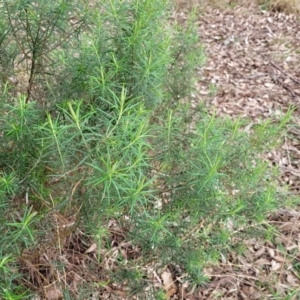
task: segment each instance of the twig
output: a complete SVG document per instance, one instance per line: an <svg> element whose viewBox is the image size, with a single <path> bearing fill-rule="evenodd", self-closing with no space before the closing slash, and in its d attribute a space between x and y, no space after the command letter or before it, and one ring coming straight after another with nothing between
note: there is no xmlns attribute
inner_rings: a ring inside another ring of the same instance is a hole
<svg viewBox="0 0 300 300"><path fill-rule="evenodd" d="M285 143L285 147L286 145L285 149L286 151L289 164L289 166L292 166L291 160L288 147L287 144L288 146L286 134L284 135Z"/></svg>
<svg viewBox="0 0 300 300"><path fill-rule="evenodd" d="M294 92L294 91L291 90L290 87L287 86L282 83L281 82L282 87L291 93L292 97L295 97L296 96Z"/></svg>
<svg viewBox="0 0 300 300"><path fill-rule="evenodd" d="M291 90L290 87L289 87L283 83L283 82L279 80L279 77L275 74L274 74L270 68L268 68L269 70L269 74L272 79L273 80L275 84L277 84L281 86L285 89L291 93L292 97L295 97L295 95L294 91Z"/></svg>
<svg viewBox="0 0 300 300"><path fill-rule="evenodd" d="M263 74L258 74L250 76L242 77L245 79L253 79L261 77L267 76L270 74L266 73L261 73Z"/></svg>
<svg viewBox="0 0 300 300"><path fill-rule="evenodd" d="M268 60L268 61L271 65L282 73L286 76L288 77L293 81L298 84L300 84L300 82L295 79L290 75L288 74L284 71L278 66L274 63L272 61Z"/></svg>

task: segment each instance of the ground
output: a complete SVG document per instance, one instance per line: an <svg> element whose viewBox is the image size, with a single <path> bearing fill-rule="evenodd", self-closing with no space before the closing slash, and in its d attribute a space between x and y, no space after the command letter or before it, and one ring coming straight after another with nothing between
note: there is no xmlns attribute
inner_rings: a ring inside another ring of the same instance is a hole
<svg viewBox="0 0 300 300"><path fill-rule="evenodd" d="M203 0L200 10L197 14L197 22L199 37L207 58L204 67L199 69L195 90L190 98L194 106L204 102L210 112L222 117L245 118L251 120L244 129L250 131L253 126L262 119L275 118L293 108L293 117L284 141L280 147L271 153L266 153L264 159L277 166L282 174L278 184L291 199L297 199L300 191L300 145L299 141L300 127L299 111L300 91L300 19L295 15L277 11L267 11L255 4L247 5L214 5ZM245 249L241 254L233 253L223 257L218 266L207 266L204 270L209 279L208 283L200 288L193 288L181 280L182 275L176 266L169 266L162 270L157 270L152 264L144 268L148 283L154 287L165 289L165 299L207 300L212 299L300 299L300 209L283 207L276 212L269 215L265 227L275 232L276 239L265 241L258 237L245 241ZM24 268L29 272L28 285L34 290L36 286L43 286L45 299L61 299L62 293L55 283L62 282L72 291L76 292L79 285L86 284L90 287L97 281L99 285L90 289L89 297L84 299L138 299L134 297L126 298L126 282L118 284L110 283L107 271L114 271L114 262L120 254L129 260L138 260L139 250L126 241L121 229L112 221L109 228L111 235L111 250L105 254L100 267L95 252L97 245L79 229L70 235L75 221L56 214L52 216L57 226L57 238L62 246L60 253L50 247L51 241L44 241L43 255L28 252L23 255ZM189 7L184 1L180 1L177 11L173 13L173 18L183 22L186 18ZM53 268L53 261L60 262L66 266L64 275ZM42 264L48 267L43 274L34 266ZM100 289L99 278L104 286ZM37 296L31 299L43 299Z"/></svg>
<svg viewBox="0 0 300 300"><path fill-rule="evenodd" d="M251 120L245 130L251 130L251 127L262 119L274 118L293 107L294 111L292 121L282 146L271 153L266 153L265 158L278 167L281 173L280 186L288 186L287 193L292 197L299 195L300 172L299 168L300 148L299 137L300 65L300 21L299 16L278 11L265 11L255 4L230 6L226 5L213 5L204 1L197 18L199 38L204 46L207 58L205 66L200 71L196 86L197 91L193 95L194 104L204 100L208 109L219 116L235 118L246 118ZM248 248L243 254L224 257L220 265L206 270L210 276L211 282L198 291L175 299L300 299L299 279L300 245L299 240L300 209L291 209L283 208L269 216L269 225L273 225L277 231L277 237L274 242L253 239L246 242ZM175 17L179 19L185 17L184 4Z"/></svg>

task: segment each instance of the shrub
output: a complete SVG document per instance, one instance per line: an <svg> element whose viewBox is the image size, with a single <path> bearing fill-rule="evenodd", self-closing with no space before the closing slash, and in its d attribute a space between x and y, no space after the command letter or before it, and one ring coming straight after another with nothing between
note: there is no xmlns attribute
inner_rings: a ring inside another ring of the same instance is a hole
<svg viewBox="0 0 300 300"><path fill-rule="evenodd" d="M96 264L105 269L104 261L114 246L113 236L118 234L120 239L130 245L133 254L131 258L123 254L121 247L115 248L119 256L98 283L126 282L128 294L138 294L149 298L162 291L147 292L144 267L152 264L158 268L168 265L179 266L193 284L199 285L207 281L201 270L207 262L216 262L222 253L229 250L237 237L243 238L248 232L242 229L248 223L255 224L277 205L275 187L272 181L272 173L258 158L258 152L269 146L266 141L276 140L288 118L284 118L277 124L261 123L253 134L247 135L240 130L243 124L239 121L220 120L207 114L198 107L195 112L188 104L188 97L192 84L193 72L203 61L203 52L196 39L192 24L174 31L168 19L170 7L166 1L146 0L104 0L88 5L83 1L35 1L16 0L2 2L1 41L3 46L1 112L1 179L0 184L1 206L1 259L0 296L5 299L23 299L29 288L33 290L45 287L60 284L55 290L59 298L65 288L65 297L83 297L86 290L72 289L61 278L72 274L62 254L77 251L86 256L91 237L97 244ZM22 89L14 80L22 71L25 77ZM78 238L76 246L72 240L74 235ZM92 272L94 267L84 272Z"/></svg>

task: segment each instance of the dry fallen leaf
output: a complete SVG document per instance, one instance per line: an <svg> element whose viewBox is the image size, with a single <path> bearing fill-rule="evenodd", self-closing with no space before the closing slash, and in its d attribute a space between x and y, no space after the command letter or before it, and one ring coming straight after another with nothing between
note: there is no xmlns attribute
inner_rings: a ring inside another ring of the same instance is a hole
<svg viewBox="0 0 300 300"><path fill-rule="evenodd" d="M90 253L95 251L97 247L97 245L98 244L94 243L85 251L85 254Z"/></svg>
<svg viewBox="0 0 300 300"><path fill-rule="evenodd" d="M256 265L262 266L263 265L269 265L271 264L270 260L263 258L257 260L253 263Z"/></svg>
<svg viewBox="0 0 300 300"><path fill-rule="evenodd" d="M270 248L268 248L268 252L271 258L273 258L275 256L275 252L274 249Z"/></svg>
<svg viewBox="0 0 300 300"><path fill-rule="evenodd" d="M163 280L163 285L167 293L166 294L166 295L168 299L174 295L176 293L177 289L177 288L173 280L173 277L171 272L167 270L161 274L162 282Z"/></svg>
<svg viewBox="0 0 300 300"><path fill-rule="evenodd" d="M272 260L271 263L271 268L269 268L273 271L276 271L280 269L281 267L281 263L277 263L276 261Z"/></svg>
<svg viewBox="0 0 300 300"><path fill-rule="evenodd" d="M254 256L257 257L261 256L264 252L265 254L265 247L261 247L257 252L255 252Z"/></svg>
<svg viewBox="0 0 300 300"><path fill-rule="evenodd" d="M46 299L51 300L58 300L63 298L63 295L61 291L55 284L50 284L52 285L46 286L44 288L44 292Z"/></svg>
<svg viewBox="0 0 300 300"><path fill-rule="evenodd" d="M272 258L278 262L288 262L286 261L288 260L283 257L277 255Z"/></svg>

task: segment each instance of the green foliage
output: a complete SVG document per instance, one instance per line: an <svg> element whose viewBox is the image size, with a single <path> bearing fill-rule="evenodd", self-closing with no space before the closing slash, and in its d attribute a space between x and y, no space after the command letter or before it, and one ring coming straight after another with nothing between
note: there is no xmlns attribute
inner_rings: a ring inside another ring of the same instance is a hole
<svg viewBox="0 0 300 300"><path fill-rule="evenodd" d="M56 225L51 215L58 214L75 220L67 237L78 226L95 240L99 249L110 254L112 246L110 222L115 222L122 233L122 238L139 250L135 258L125 259L120 253L115 267L108 271L111 277L100 282L127 282L129 295L143 293L146 285L144 266L151 264L162 268L168 265L179 265L187 276L185 279L198 286L208 281L201 271L207 262L217 263L221 253L228 251L233 245L234 238L245 233L239 229L249 223L262 222L266 213L278 206L272 171L259 158L259 154L277 140L288 120L289 114L276 124L267 122L257 125L252 135L242 132L242 121L221 120L200 110L193 110L187 105L195 69L203 63L203 51L199 46L192 18L185 26L171 26L168 19L170 7L166 1L146 0L103 0L89 6L83 1L0 1L2 10L0 29L1 51L6 54L1 62L1 71L10 66L6 75L2 72L0 168L1 223L0 258L0 297L4 299L24 299L26 290L19 271L24 252L33 251L38 256L44 240L57 241L53 247L61 254L62 238L55 236ZM16 76L22 72L26 73L23 92L8 76ZM165 299L161 291L153 290L152 295L147 294L147 298ZM97 258L101 265L103 258L103 252L99 251ZM71 291L65 291L66 297L71 298Z"/></svg>
<svg viewBox="0 0 300 300"><path fill-rule="evenodd" d="M50 106L50 103L45 103L44 97L46 96L47 86L50 82L55 82L60 70L58 63L53 57L57 50L63 49L75 41L76 37L84 26L85 22L84 7L80 1L74 1L70 2L63 0L49 2L44 0L33 1L21 0L8 1L6 0L0 0L1 13L1 17L3 24L1 28L1 48L4 54L4 61L2 65L1 72L3 79L8 79L17 86L17 90L25 94L26 102L32 97L39 100L40 104Z"/></svg>
<svg viewBox="0 0 300 300"><path fill-rule="evenodd" d="M178 98L182 98L190 94L191 90L192 90L195 76L195 67L200 67L205 61L204 51L198 40L198 36L197 27L194 25L198 14L197 10L191 12L191 14L184 28L175 21L173 25L176 30L174 33L173 42L171 46L171 52L172 62L169 67L169 72L167 80L174 104Z"/></svg>

